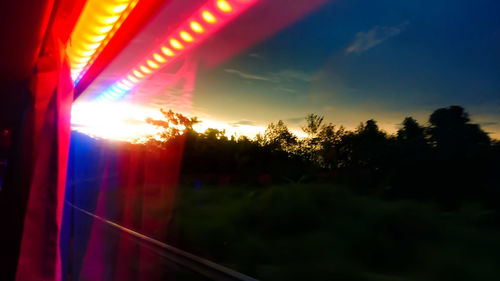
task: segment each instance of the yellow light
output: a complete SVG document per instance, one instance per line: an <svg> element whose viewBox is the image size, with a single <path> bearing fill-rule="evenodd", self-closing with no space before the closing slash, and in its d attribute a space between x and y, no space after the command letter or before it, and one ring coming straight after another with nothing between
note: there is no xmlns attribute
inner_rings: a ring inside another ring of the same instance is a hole
<svg viewBox="0 0 500 281"><path fill-rule="evenodd" d="M89 40L89 41L94 42L100 42L105 39L106 35L101 35L97 36L92 36Z"/></svg>
<svg viewBox="0 0 500 281"><path fill-rule="evenodd" d="M166 55L171 57L174 56L174 53L168 48L164 46L161 49L162 52Z"/></svg>
<svg viewBox="0 0 500 281"><path fill-rule="evenodd" d="M180 36L184 41L188 42L192 42L193 41L193 37L187 32L186 31L182 31L180 32Z"/></svg>
<svg viewBox="0 0 500 281"><path fill-rule="evenodd" d="M88 44L86 45L86 49L90 50L94 50L98 48L100 45L100 43L94 43L92 44Z"/></svg>
<svg viewBox="0 0 500 281"><path fill-rule="evenodd" d="M203 11L202 16L205 21L209 23L211 23L211 24L216 22L216 19L213 15L213 14L208 11Z"/></svg>
<svg viewBox="0 0 500 281"><path fill-rule="evenodd" d="M141 64L140 69L143 73L147 74L151 73L151 70L145 66L143 64L142 66Z"/></svg>
<svg viewBox="0 0 500 281"><path fill-rule="evenodd" d="M133 74L138 78L143 78L144 76L142 73L137 70L133 70Z"/></svg>
<svg viewBox="0 0 500 281"><path fill-rule="evenodd" d="M117 6L110 9L111 12L114 13L120 13L124 11L127 8L127 4L125 4L123 5Z"/></svg>
<svg viewBox="0 0 500 281"><path fill-rule="evenodd" d="M154 53L153 56L153 57L157 62L162 63L166 62L166 59L159 54L158 53Z"/></svg>
<svg viewBox="0 0 500 281"><path fill-rule="evenodd" d="M132 75L128 75L127 78L128 80L134 83L138 83L140 81L137 79Z"/></svg>
<svg viewBox="0 0 500 281"><path fill-rule="evenodd" d="M94 55L94 50L83 51L81 50L75 50L76 55L80 57L90 57L93 53Z"/></svg>
<svg viewBox="0 0 500 281"><path fill-rule="evenodd" d="M71 34L70 41L66 49L69 60L75 64L71 64L72 70L78 71L80 64L85 63L83 69L88 68L89 64L93 62L103 48L109 41L124 20L135 6L138 0L86 0L85 5Z"/></svg>
<svg viewBox="0 0 500 281"><path fill-rule="evenodd" d="M183 49L183 45L177 40L175 39L171 39L170 41L170 45L174 48L179 50L182 49Z"/></svg>
<svg viewBox="0 0 500 281"><path fill-rule="evenodd" d="M71 62L71 65L72 69L83 69L87 63L86 60L85 62L77 63L75 63Z"/></svg>
<svg viewBox="0 0 500 281"><path fill-rule="evenodd" d="M220 10L227 13L227 12L231 12L232 11L232 7L224 0L219 0L218 2L217 0L217 5Z"/></svg>
<svg viewBox="0 0 500 281"><path fill-rule="evenodd" d="M146 63L152 68L155 69L159 67L160 66L151 60L149 58Z"/></svg>
<svg viewBox="0 0 500 281"><path fill-rule="evenodd" d="M111 25L102 27L96 29L96 32L99 34L107 33L111 30L113 26Z"/></svg>
<svg viewBox="0 0 500 281"><path fill-rule="evenodd" d="M202 33L204 30L202 26L197 22L196 21L192 21L190 24L191 29L195 32L198 33Z"/></svg>
<svg viewBox="0 0 500 281"><path fill-rule="evenodd" d="M106 24L112 24L116 22L119 18L119 16L115 16L113 17L108 17L102 20L103 23Z"/></svg>

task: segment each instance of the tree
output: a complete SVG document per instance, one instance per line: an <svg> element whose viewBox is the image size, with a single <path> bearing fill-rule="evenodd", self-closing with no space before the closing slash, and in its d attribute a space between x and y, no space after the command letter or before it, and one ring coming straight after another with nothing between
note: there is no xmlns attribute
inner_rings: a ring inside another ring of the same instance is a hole
<svg viewBox="0 0 500 281"><path fill-rule="evenodd" d="M325 117L314 114L310 114L306 116L306 126L301 129L306 133L307 133L310 138L314 138L320 130L324 118Z"/></svg>
<svg viewBox="0 0 500 281"><path fill-rule="evenodd" d="M489 145L491 141L488 135L476 124L469 124L470 120L467 112L460 106L449 106L451 107L436 109L431 115L429 119L430 126L429 131L430 139L434 145L440 148L454 150L459 150L468 147L480 145Z"/></svg>
<svg viewBox="0 0 500 281"><path fill-rule="evenodd" d="M263 139L265 145L270 147L274 150L281 150L289 152L293 151L294 146L297 144L297 140L296 136L291 133L283 121L279 120L276 124L270 123L264 133Z"/></svg>
<svg viewBox="0 0 500 281"><path fill-rule="evenodd" d="M342 143L342 139L345 134L345 129L341 126L336 130L334 125L331 123L322 126L318 134L318 138L319 142L320 150L318 154L319 159L318 160L321 166L330 169L335 169L339 167L340 159L340 150Z"/></svg>
<svg viewBox="0 0 500 281"><path fill-rule="evenodd" d="M399 141L401 141L424 140L425 138L425 130L416 120L411 117L406 117L403 122L403 128L399 129L397 133L397 137Z"/></svg>
<svg viewBox="0 0 500 281"><path fill-rule="evenodd" d="M430 126L428 130L429 138L434 148L433 160L430 164L434 167L432 176L433 180L432 185L437 188L432 192L443 207L450 208L457 208L465 198L477 198L488 192L484 188L487 184L490 177L490 170L489 166L490 158L489 148L490 140L487 134L476 124L471 124L468 113L460 106L451 106L444 108L440 108L433 112L429 119Z"/></svg>
<svg viewBox="0 0 500 281"><path fill-rule="evenodd" d="M151 118L147 118L146 121L148 123L162 128L163 129L160 134L160 138L167 141L175 138L185 133L189 130L192 130L193 121L198 122L196 117L194 120L187 117L179 113L176 113L171 110L160 109L161 113L165 116L165 120L156 120Z"/></svg>

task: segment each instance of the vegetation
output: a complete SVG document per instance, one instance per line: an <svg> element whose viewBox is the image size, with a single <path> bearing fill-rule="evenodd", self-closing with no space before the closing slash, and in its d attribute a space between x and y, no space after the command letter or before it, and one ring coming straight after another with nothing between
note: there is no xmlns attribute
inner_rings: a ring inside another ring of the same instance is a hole
<svg viewBox="0 0 500 281"><path fill-rule="evenodd" d="M227 185L212 186L204 185L197 189L187 186L181 187L168 238L169 243L262 280L468 280L499 280L498 261L500 257L500 230L494 226L493 213L476 204L465 204L454 212L444 212L432 205L406 200L385 200L372 196L363 196L352 193L349 187L338 184L307 183L303 184L271 185L264 188Z"/></svg>
<svg viewBox="0 0 500 281"><path fill-rule="evenodd" d="M165 120L147 120L162 128L161 140L151 140L143 146L94 140L84 136L74 136L71 154L78 159L69 170L73 195L79 207L89 210L97 210L98 194L110 202L99 215L145 234L252 276L264 280L500 280L500 272L497 268L500 253L500 144L494 141L477 125L472 124L464 108L452 106L432 112L427 126L423 126L411 117L405 118L397 134L391 135L379 129L375 120L368 120L352 131L328 122L321 116L310 114L305 121L306 138L297 138L282 121L270 124L265 132L252 140L245 137L229 138L221 131L210 129L203 133L194 132L193 125L200 120L164 110ZM182 163L179 187L176 191L178 161L182 156Z"/></svg>
<svg viewBox="0 0 500 281"><path fill-rule="evenodd" d="M304 131L308 136L301 140L291 133L283 121L269 124L266 131L252 140L245 137L227 138L223 132L213 129L198 134L192 127L199 119L190 119L170 111L163 111L167 121L147 120L151 123L164 128L163 141L151 140L144 147L152 150L184 147L180 187L167 238L169 243L260 279L271 280L500 280L497 265L500 255L500 144L493 140L476 124L472 124L465 110L457 105L433 111L425 127L411 117L406 117L396 135L390 135L378 128L376 120L368 120L352 131L325 121L323 117L313 114L306 117Z"/></svg>
<svg viewBox="0 0 500 281"><path fill-rule="evenodd" d="M325 123L323 117L313 114L306 117L306 125L303 129L309 137L300 139L291 133L283 121L269 124L266 131L252 140L245 137L228 139L221 130L210 129L201 134L194 131L192 125L200 120L196 118L190 119L170 111L163 111L167 121L147 120L153 124L164 127L164 141L152 140L146 145L152 149L184 144L182 175L183 183L194 184L207 183L258 184L283 183L301 183L334 180L349 186L358 194L379 196L390 200L405 199L436 204L444 210L455 210L465 203L476 202L488 209L498 210L500 201L500 144L492 141L479 125L470 123L468 115L462 107L451 106L437 110L429 117L429 125L424 127L411 117L405 118L397 135L390 135L380 130L375 119L361 123L355 131L349 131L330 123Z"/></svg>

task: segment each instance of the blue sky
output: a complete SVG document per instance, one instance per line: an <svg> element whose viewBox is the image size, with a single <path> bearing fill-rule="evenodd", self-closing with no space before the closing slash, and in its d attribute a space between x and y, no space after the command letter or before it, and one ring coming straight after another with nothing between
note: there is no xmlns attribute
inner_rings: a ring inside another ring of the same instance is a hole
<svg viewBox="0 0 500 281"><path fill-rule="evenodd" d="M413 116L423 123L435 108L456 104L464 106L474 120L494 137L500 139L500 16L500 1L486 0L467 1L463 0L341 0L330 1L311 14L262 42L213 69L200 72L196 84L193 103L194 114L234 123L262 125L281 119L287 121L290 127L299 127L302 119L307 113L316 113L324 115L327 121L353 128L361 122L371 118L378 120L381 127L389 131L394 131L405 116Z"/></svg>

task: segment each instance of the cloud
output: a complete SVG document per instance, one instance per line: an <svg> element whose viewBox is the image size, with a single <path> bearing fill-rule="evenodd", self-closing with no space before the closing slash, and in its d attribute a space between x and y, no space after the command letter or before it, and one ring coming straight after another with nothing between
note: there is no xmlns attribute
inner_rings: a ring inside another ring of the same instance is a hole
<svg viewBox="0 0 500 281"><path fill-rule="evenodd" d="M225 69L224 71L228 73L237 75L244 79L257 80L264 81L273 82L270 78L262 76L252 74L244 72L234 69Z"/></svg>
<svg viewBox="0 0 500 281"><path fill-rule="evenodd" d="M301 116L303 117L298 117L290 118L283 120L287 123L292 124L299 124L303 122L304 122L305 118L305 116Z"/></svg>
<svg viewBox="0 0 500 281"><path fill-rule="evenodd" d="M251 53L249 54L248 55L248 56L254 58L261 59L263 58L262 55L261 55L257 53Z"/></svg>
<svg viewBox="0 0 500 281"><path fill-rule="evenodd" d="M386 26L376 26L366 32L361 32L357 33L354 41L348 46L346 50L346 54L356 53L360 54L366 51L375 47L385 41L400 34L406 27L410 23L407 21L395 26L390 27Z"/></svg>
<svg viewBox="0 0 500 281"><path fill-rule="evenodd" d="M234 69L224 69L225 72L236 75L240 77L245 79L252 80L264 81L272 83L293 82L305 82L309 83L317 79L315 77L303 71L293 70L283 70L276 72L266 74L268 75L254 74Z"/></svg>
<svg viewBox="0 0 500 281"><path fill-rule="evenodd" d="M499 125L500 123L500 122L488 121L490 122L485 122L479 123L479 125L484 126L490 126Z"/></svg>
<svg viewBox="0 0 500 281"><path fill-rule="evenodd" d="M256 126L257 124L258 123L248 120L242 120L235 122L229 124L233 127L239 127L241 125L252 126Z"/></svg>
<svg viewBox="0 0 500 281"><path fill-rule="evenodd" d="M311 82L315 80L315 76L308 74L303 71L291 70L284 70L271 74L274 78L274 80L281 82L281 81L285 82L296 81Z"/></svg>
<svg viewBox="0 0 500 281"><path fill-rule="evenodd" d="M275 88L275 89L280 91L292 93L296 93L298 91L294 89L293 89L280 86L278 87Z"/></svg>

